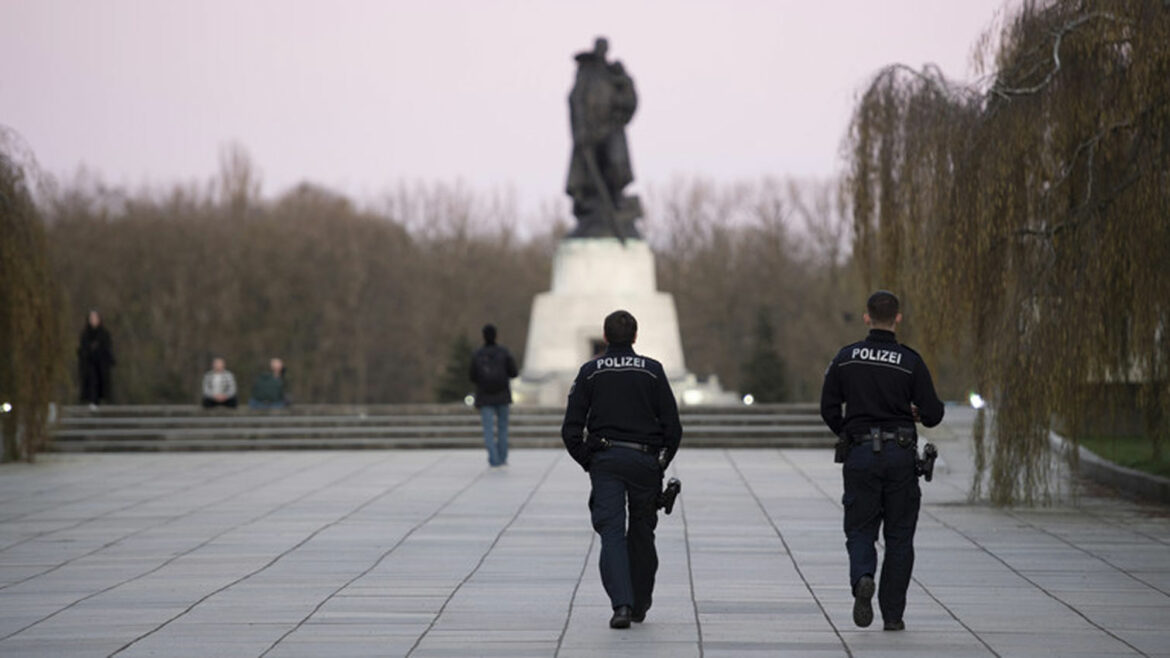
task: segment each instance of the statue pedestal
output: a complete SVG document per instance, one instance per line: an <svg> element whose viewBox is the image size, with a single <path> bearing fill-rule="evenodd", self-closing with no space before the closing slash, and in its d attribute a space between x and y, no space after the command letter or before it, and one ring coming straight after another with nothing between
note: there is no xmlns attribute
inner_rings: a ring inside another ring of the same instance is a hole
<svg viewBox="0 0 1170 658"><path fill-rule="evenodd" d="M624 245L616 238L575 238L562 240L554 257L551 291L536 295L533 305L521 378L513 383L514 395L518 403L562 406L580 365L604 349L603 322L608 314L621 308L635 315L639 329L634 351L660 361L673 384L696 381L686 371L675 304L671 295L657 291L654 258L649 246L643 240L627 239Z"/></svg>

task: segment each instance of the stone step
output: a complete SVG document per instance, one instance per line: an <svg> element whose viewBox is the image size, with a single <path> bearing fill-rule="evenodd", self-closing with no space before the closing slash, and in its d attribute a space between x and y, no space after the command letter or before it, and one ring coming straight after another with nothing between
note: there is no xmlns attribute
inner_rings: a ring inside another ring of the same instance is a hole
<svg viewBox="0 0 1170 658"><path fill-rule="evenodd" d="M139 406L107 406L94 413L83 407L66 407L52 430L55 451L114 451L300 449L364 449L474 447L481 445L481 423L478 414L462 405L372 405L364 407L340 405L304 405L281 411L257 411L248 409L207 411L187 405L147 405ZM791 404L748 407L690 407L681 412L686 445L710 447L810 447L831 446L834 440L821 423L814 404ZM514 407L510 419L510 444L519 447L561 447L560 424L564 409L548 407Z"/></svg>
<svg viewBox="0 0 1170 658"><path fill-rule="evenodd" d="M437 415L318 416L294 416L258 415L238 416L217 413L213 415L182 417L70 417L61 419L57 425L59 433L83 428L126 429L146 427L170 428L205 427L254 427L323 426L334 427L357 426L372 427L389 425L404 426L430 425L434 424L480 426L480 416L471 414ZM730 425L820 425L820 417L814 415L778 414L756 415L714 414L682 414L683 425L689 427L713 424ZM560 424L561 416L518 414L512 413L508 419L511 426Z"/></svg>
<svg viewBox="0 0 1170 658"><path fill-rule="evenodd" d="M101 405L97 411L91 411L87 405L63 405L59 407L60 417L133 417L137 416L158 417L195 417L220 414L235 416L287 416L320 415L324 416L369 415L424 415L470 413L473 409L462 403L436 404L386 404L364 405L332 404L294 404L279 410L252 409L243 403L236 409L220 408L209 410L193 403L188 404L136 405ZM512 406L513 410L522 410L531 414L561 414L565 409L552 407L526 407Z"/></svg>
<svg viewBox="0 0 1170 658"><path fill-rule="evenodd" d="M181 405L103 405L95 413L84 405L63 405L58 408L61 419L120 417L212 417L221 416L238 418L249 417L264 418L310 416L403 416L418 415L425 416L475 413L464 404L389 404L366 405L322 404L296 404L277 411L255 410L243 406L235 410L205 410L195 404ZM747 416L772 415L819 415L819 407L814 403L778 403L747 406L685 406L680 409L681 415L724 415ZM515 415L562 416L565 407L514 406L511 411Z"/></svg>
<svg viewBox="0 0 1170 658"><path fill-rule="evenodd" d="M481 437L430 437L408 436L390 438L353 436L310 438L297 437L242 439L170 439L154 440L132 439L118 440L54 441L51 450L58 452L149 452L260 450L332 450L399 449L476 448L482 447ZM736 435L721 437L685 437L686 448L820 448L831 451L833 438L795 436L784 439ZM511 448L539 448L562 449L563 445L558 437L517 437L508 441Z"/></svg>
<svg viewBox="0 0 1170 658"><path fill-rule="evenodd" d="M59 430L53 433L55 441L74 441L96 439L116 440L123 439L192 439L237 438L244 439L276 437L323 438L346 436L411 436L428 437L457 436L478 437L482 434L479 426L424 425L419 426L386 425L371 427L270 427L176 428L141 428L77 429ZM684 425L684 436L730 436L734 435L783 437L796 436L832 436L821 426L749 426L745 425L688 427ZM509 436L560 436L560 425L509 427Z"/></svg>

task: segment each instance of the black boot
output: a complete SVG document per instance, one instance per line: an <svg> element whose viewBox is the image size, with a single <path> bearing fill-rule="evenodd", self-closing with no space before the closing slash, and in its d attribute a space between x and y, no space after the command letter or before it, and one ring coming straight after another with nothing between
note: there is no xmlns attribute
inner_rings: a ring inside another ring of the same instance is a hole
<svg viewBox="0 0 1170 658"><path fill-rule="evenodd" d="M858 627L867 627L873 622L873 610L871 600L875 591L875 583L871 576L866 575L859 579L854 592L855 600L853 611L853 620Z"/></svg>
<svg viewBox="0 0 1170 658"><path fill-rule="evenodd" d="M610 621L610 627L614 629L624 629L630 627L632 615L632 607L623 605L614 609L614 613Z"/></svg>

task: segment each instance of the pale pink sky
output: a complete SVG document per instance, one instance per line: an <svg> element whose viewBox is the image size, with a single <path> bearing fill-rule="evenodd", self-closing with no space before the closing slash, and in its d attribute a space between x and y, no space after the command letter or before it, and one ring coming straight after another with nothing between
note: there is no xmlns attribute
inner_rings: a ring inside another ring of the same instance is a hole
<svg viewBox="0 0 1170 658"><path fill-rule="evenodd" d="M883 65L937 63L949 77L969 79L972 46L1003 5L1003 0L693 1L412 0L399 2L290 0L0 0L0 122L22 134L47 172L67 177L83 165L113 183L132 186L208 180L216 171L220 147L235 140L246 147L261 171L266 195L276 194L304 179L323 184L362 200L373 200L400 181L461 180L478 189L512 185L525 213L547 200L560 200L570 146L566 100L575 70L572 54L590 47L595 35L609 36L611 56L623 61L640 91L640 107L628 132L637 180L630 192L683 175L699 174L721 180L834 175L841 167L839 148L858 89Z"/></svg>

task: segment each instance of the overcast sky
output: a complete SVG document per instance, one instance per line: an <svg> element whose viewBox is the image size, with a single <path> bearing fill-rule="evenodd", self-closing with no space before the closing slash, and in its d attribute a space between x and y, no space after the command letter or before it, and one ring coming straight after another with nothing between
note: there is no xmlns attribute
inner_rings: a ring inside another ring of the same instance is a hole
<svg viewBox="0 0 1170 658"><path fill-rule="evenodd" d="M885 63L938 64L949 77L970 79L972 46L1003 6L1003 0L590 1L453 0L363 1L331 0L0 0L0 122L19 132L47 172L66 177L83 165L112 183L136 186L207 180L216 172L221 147L235 141L250 151L270 196L306 179L366 201L401 181L461 180L479 189L512 185L524 211L561 196L570 147L566 99L575 73L574 52L591 48L594 36L608 36L611 56L622 61L635 80L641 103L628 132L637 188L695 174L726 181L770 176L826 177L841 171L840 145L858 89Z"/></svg>

